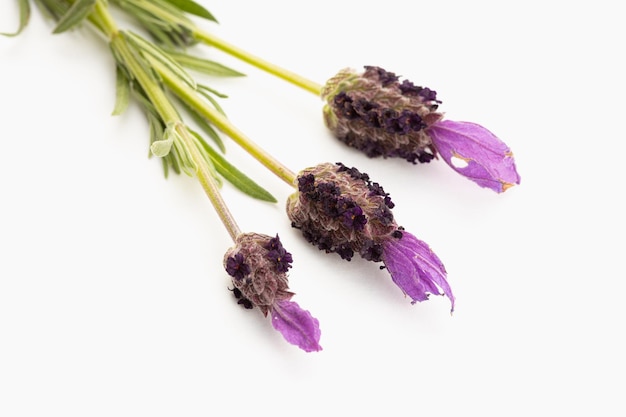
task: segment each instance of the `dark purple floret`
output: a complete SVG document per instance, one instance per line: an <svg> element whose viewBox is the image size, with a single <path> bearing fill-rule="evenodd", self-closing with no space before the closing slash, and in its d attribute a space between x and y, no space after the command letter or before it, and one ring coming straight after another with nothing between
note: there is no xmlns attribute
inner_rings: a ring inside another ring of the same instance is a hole
<svg viewBox="0 0 626 417"><path fill-rule="evenodd" d="M386 108L381 112L380 116L381 120L381 124L388 133L396 133L397 129L398 129L397 125L397 120L398 114L394 109Z"/></svg>
<svg viewBox="0 0 626 417"><path fill-rule="evenodd" d="M363 98L361 98L354 104L354 108L357 113L362 116L380 107L378 104L367 100Z"/></svg>
<svg viewBox="0 0 626 417"><path fill-rule="evenodd" d="M403 135L407 134L413 130L412 125L415 124L414 119L418 118L417 122L418 129L419 131L421 119L418 115L413 115L410 111L404 110L396 119L396 123L398 126L396 133Z"/></svg>
<svg viewBox="0 0 626 417"><path fill-rule="evenodd" d="M353 250L350 246L346 245L340 245L335 251L341 258L345 260L350 261L354 255L354 251Z"/></svg>
<svg viewBox="0 0 626 417"><path fill-rule="evenodd" d="M420 95L420 94L423 89L423 88L419 86L415 86L411 81L407 80L403 80L402 83L400 83L399 87L403 95L408 96L416 96Z"/></svg>
<svg viewBox="0 0 626 417"><path fill-rule="evenodd" d="M355 167L348 167L343 164L344 163L338 162L336 164L338 167L337 172L347 172L353 179L357 180L361 180L367 183L371 182L370 181L369 176L367 173L362 173Z"/></svg>
<svg viewBox="0 0 626 417"><path fill-rule="evenodd" d="M339 189L335 184L328 182L324 182L317 185L317 191L320 195L337 197L341 194Z"/></svg>
<svg viewBox="0 0 626 417"><path fill-rule="evenodd" d="M421 163L428 163L433 160L435 156L432 154L427 152L423 152L418 155L416 155L417 160Z"/></svg>
<svg viewBox="0 0 626 417"><path fill-rule="evenodd" d="M402 123L407 126L409 131L418 131L422 129L428 127L423 121L421 117L417 114L409 111L408 110L404 110L401 116Z"/></svg>
<svg viewBox="0 0 626 417"><path fill-rule="evenodd" d="M363 214L363 210L358 206L354 206L353 208L346 210L343 214L343 224L352 229L357 230L362 230L367 222L367 217Z"/></svg>
<svg viewBox="0 0 626 417"><path fill-rule="evenodd" d="M441 103L441 101L437 100L437 95L436 91L431 89L427 87L415 86L411 81L407 80L403 80L398 86L402 94L403 95L409 97L419 97L425 102L430 102Z"/></svg>
<svg viewBox="0 0 626 417"><path fill-rule="evenodd" d="M269 239L267 243L264 247L269 251L274 250L281 249L284 247L283 246L278 235L277 235L273 238Z"/></svg>
<svg viewBox="0 0 626 417"><path fill-rule="evenodd" d="M251 301L245 298L242 293L239 289L235 287L235 288L232 289L234 295L237 300L237 304L241 305L245 308L247 309L251 309L254 307Z"/></svg>
<svg viewBox="0 0 626 417"><path fill-rule="evenodd" d="M385 87L396 82L399 77L395 73L387 71L379 67L375 66L364 66L366 76L372 73L377 74L379 80L383 87Z"/></svg>
<svg viewBox="0 0 626 417"><path fill-rule="evenodd" d="M341 115L349 119L354 119L359 117L358 113L354 107L352 98L345 92L341 92L335 96L334 100L334 104L337 111L341 113Z"/></svg>
<svg viewBox="0 0 626 417"><path fill-rule="evenodd" d="M227 273L236 279L239 280L243 279L246 275L250 274L250 268L244 261L244 256L240 253L238 253L233 256L228 257L226 264L226 269Z"/></svg>
<svg viewBox="0 0 626 417"><path fill-rule="evenodd" d="M282 244L278 235L273 238L269 239L267 243L264 248L268 250L267 257L274 263L276 267L278 272L287 272L290 267L291 269L291 264L293 261L291 253L287 252L284 248Z"/></svg>
<svg viewBox="0 0 626 417"><path fill-rule="evenodd" d="M442 102L436 99L437 94L435 90L432 90L426 87L425 87L420 91L419 95L426 101L434 101L438 103Z"/></svg>
<svg viewBox="0 0 626 417"><path fill-rule="evenodd" d="M383 225L386 226L390 225L394 222L394 218L392 213L389 207L387 206L382 206L377 209L374 214L375 218Z"/></svg>
<svg viewBox="0 0 626 417"><path fill-rule="evenodd" d="M355 135L350 132L346 137L339 139L348 145L360 150L366 154L370 158L386 155L386 150L382 144L373 140L367 139L363 141L358 140Z"/></svg>
<svg viewBox="0 0 626 417"><path fill-rule="evenodd" d="M360 253L363 258L369 261L378 262L382 261L383 250L383 246L372 241L368 241L364 246Z"/></svg>
<svg viewBox="0 0 626 417"><path fill-rule="evenodd" d="M409 134L411 132L415 132L419 131L427 126L419 115L406 109L399 113L391 109L385 109L382 114L380 119L385 128L386 132L394 134L403 135Z"/></svg>
<svg viewBox="0 0 626 417"><path fill-rule="evenodd" d="M291 264L293 261L291 253L287 252L283 247L278 247L280 248L273 249L268 252L268 258L274 262L276 266L277 271L282 272L287 272L289 268L291 268Z"/></svg>
<svg viewBox="0 0 626 417"><path fill-rule="evenodd" d="M390 209L394 207L395 205L392 201L388 193L385 192L382 186L380 186L378 182L370 183L372 182L368 183L368 188L370 191L369 195L372 196L380 196L384 197L384 202L386 206Z"/></svg>
<svg viewBox="0 0 626 417"><path fill-rule="evenodd" d="M315 177L311 174L309 174L309 175L305 175L300 177L298 177L298 187L300 192L307 193L313 191L315 187L314 186Z"/></svg>
<svg viewBox="0 0 626 417"><path fill-rule="evenodd" d="M381 117L378 111L374 110L371 111L366 113L367 114L362 115L361 119L367 124L367 126L374 128L380 128L382 125L381 121Z"/></svg>
<svg viewBox="0 0 626 417"><path fill-rule="evenodd" d="M317 245L318 249L323 250L328 253L329 252L331 252L333 247L333 243L332 239L328 236L319 236L315 237L312 233L310 239L307 239L312 243Z"/></svg>
<svg viewBox="0 0 626 417"><path fill-rule="evenodd" d="M342 218L343 224L353 230L361 230L367 222L362 210L351 198L342 196L339 188L334 184L330 182L322 182L317 185L314 190L304 194L312 201L319 202L321 211L327 216L331 218ZM350 171L352 175L362 177L365 175L366 179L368 174L362 174L357 171ZM315 195L315 199L310 197Z"/></svg>
<svg viewBox="0 0 626 417"><path fill-rule="evenodd" d="M380 184L376 182L369 184L370 195L376 195L383 196L387 195L384 190L382 186L380 186Z"/></svg>

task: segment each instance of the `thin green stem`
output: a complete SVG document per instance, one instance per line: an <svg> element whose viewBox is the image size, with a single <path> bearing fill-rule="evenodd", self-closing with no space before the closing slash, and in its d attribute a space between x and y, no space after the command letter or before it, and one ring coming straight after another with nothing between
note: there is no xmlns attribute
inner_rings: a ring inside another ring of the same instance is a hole
<svg viewBox="0 0 626 417"><path fill-rule="evenodd" d="M115 22L112 17L108 11L108 6L101 1L103 0L98 0L95 5L94 11L90 14L89 19L108 39L112 39L116 35L119 33L117 26Z"/></svg>
<svg viewBox="0 0 626 417"><path fill-rule="evenodd" d="M135 52L128 46L122 33L118 33L111 38L111 45L114 50L118 51L129 71L136 79L143 89L148 98L155 108L163 120L167 123L180 123L180 118L176 110L155 80L143 67L135 55Z"/></svg>
<svg viewBox="0 0 626 417"><path fill-rule="evenodd" d="M177 95L202 116L212 122L218 129L224 133L278 177L291 186L295 187L296 176L291 170L281 163L249 138L235 126L222 114L212 107L208 105L200 95L193 89L171 73L166 67L156 60L151 60L152 66L159 74L167 86Z"/></svg>
<svg viewBox="0 0 626 417"><path fill-rule="evenodd" d="M279 66L273 64L257 56L251 54L219 38L214 35L201 30L197 28L193 28L193 34L195 38L201 42L214 47L232 56L295 85L304 89L318 96L318 98L321 94L322 86L317 83Z"/></svg>
<svg viewBox="0 0 626 417"><path fill-rule="evenodd" d="M217 184L212 174L205 163L198 163L198 161L204 161L192 137L185 125L179 124L175 128L186 144L192 159L196 164L196 175L200 183L225 227L229 233L234 243L237 237L241 232L232 214L226 205L222 197Z"/></svg>

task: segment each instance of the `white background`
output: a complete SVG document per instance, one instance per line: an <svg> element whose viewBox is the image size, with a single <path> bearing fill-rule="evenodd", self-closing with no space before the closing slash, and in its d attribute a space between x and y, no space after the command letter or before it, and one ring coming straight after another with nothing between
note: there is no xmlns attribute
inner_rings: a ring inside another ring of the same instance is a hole
<svg viewBox="0 0 626 417"><path fill-rule="evenodd" d="M626 32L618 2L526 1L518 4L492 1L239 1L203 2L221 23L199 22L207 30L251 52L321 83L344 67L380 66L437 91L448 119L479 122L501 137L513 150L523 182L500 196L453 173L442 160L416 167L399 160L369 159L334 140L323 125L319 98L205 46L194 51L248 73L246 79L197 78L230 96L221 103L236 126L295 171L326 161L340 161L366 172L392 195L396 221L430 245L445 263L458 304L451 318L448 301L440 296L413 306L378 265L355 259L349 263L318 251L290 227L283 204L292 190L226 139L228 158L278 197L279 204L257 203L226 184L222 192L242 230L279 235L295 259L289 281L297 302L321 321L323 352L306 353L285 342L258 310L244 310L234 302L221 256L232 243L196 180L185 176L164 179L157 158L148 159L148 130L143 114L134 105L121 117L110 117L114 102L114 67L108 50L88 28L52 36L52 25L34 8L30 25L18 38L0 38L0 416L54 416L359 415L497 416L570 415L625 416L625 402L624 226L623 179L625 68L622 57ZM13 31L18 21L16 1L1 2L0 31Z"/></svg>

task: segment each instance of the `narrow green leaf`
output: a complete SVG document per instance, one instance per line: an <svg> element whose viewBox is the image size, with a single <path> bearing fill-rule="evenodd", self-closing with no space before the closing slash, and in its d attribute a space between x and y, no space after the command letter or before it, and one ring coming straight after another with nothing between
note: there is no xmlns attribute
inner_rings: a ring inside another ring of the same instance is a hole
<svg viewBox="0 0 626 417"><path fill-rule="evenodd" d="M66 31L81 23L91 12L97 0L77 0L61 18L53 31L54 34L58 34Z"/></svg>
<svg viewBox="0 0 626 417"><path fill-rule="evenodd" d="M199 120L202 122L198 123L203 130L215 143L223 154L226 152L226 148L222 139L217 132L211 125L206 122L206 120L199 115L197 115Z"/></svg>
<svg viewBox="0 0 626 417"><path fill-rule="evenodd" d="M164 173L164 177L167 179L169 175L169 162L165 159L167 158L161 158L162 165Z"/></svg>
<svg viewBox="0 0 626 417"><path fill-rule="evenodd" d="M142 89L133 88L133 92L135 93L135 97L139 102L140 105L143 106L144 109L151 122L154 118L155 126L160 126L160 132L159 137L161 137L164 129L164 123L154 106L146 96Z"/></svg>
<svg viewBox="0 0 626 417"><path fill-rule="evenodd" d="M48 3L46 0L34 0L34 2L38 9L41 14L46 18L51 19L58 20L58 17L53 9Z"/></svg>
<svg viewBox="0 0 626 417"><path fill-rule="evenodd" d="M165 158L161 158L164 163L165 178L167 178L169 173L170 166L175 173L175 174L180 175L182 172L181 167L180 160L175 149L171 149L173 150Z"/></svg>
<svg viewBox="0 0 626 417"><path fill-rule="evenodd" d="M207 88L202 88L205 86L199 86L198 92L210 102L215 108L215 109L223 115L226 116L225 112L224 111L215 98L212 97L209 93L209 92L213 92L213 91ZM228 96L222 95L219 96L223 98L227 97Z"/></svg>
<svg viewBox="0 0 626 417"><path fill-rule="evenodd" d="M274 203L277 202L276 198L270 193L255 182L231 164L222 156L217 152L198 134L192 131L192 132L209 156L217 172L223 177L237 188L246 194L252 197L260 200Z"/></svg>
<svg viewBox="0 0 626 417"><path fill-rule="evenodd" d="M175 61L165 52L155 44L127 30L125 34L130 41L135 44L135 46L155 59L164 65L175 75L192 88L196 89L196 81L185 71L183 67Z"/></svg>
<svg viewBox="0 0 626 417"><path fill-rule="evenodd" d="M154 16L153 14L145 10L141 5L143 5L146 3L141 3L138 5L132 2L116 0L112 0L122 9L129 13L128 14L136 19L144 25L149 24L156 25L162 27L170 27L171 25Z"/></svg>
<svg viewBox="0 0 626 417"><path fill-rule="evenodd" d="M111 115L121 115L127 108L129 104L130 94L130 86L129 81L121 67L118 66L116 73L116 100L114 109Z"/></svg>
<svg viewBox="0 0 626 417"><path fill-rule="evenodd" d="M191 117L194 121L215 143L223 154L226 150L226 149L223 141L217 132L211 126L204 117L203 117L198 113L190 106L183 100L177 100L180 104Z"/></svg>
<svg viewBox="0 0 626 417"><path fill-rule="evenodd" d="M201 5L192 0L163 0L169 3L181 10L188 13L213 21L217 23L217 21L213 15L205 8Z"/></svg>
<svg viewBox="0 0 626 417"><path fill-rule="evenodd" d="M20 16L18 29L12 33L6 33L0 32L0 35L11 37L19 35L27 25L30 17L30 5L29 0L19 0L19 10Z"/></svg>
<svg viewBox="0 0 626 417"><path fill-rule="evenodd" d="M203 90L205 93L209 93L221 98L226 98L229 97L225 94L221 93L214 89L205 85L201 84L199 84L198 87L199 90Z"/></svg>
<svg viewBox="0 0 626 417"><path fill-rule="evenodd" d="M162 138L164 128L160 120L154 115L147 111L146 116L148 120L149 126L149 131L150 145ZM153 153L149 152L149 157L151 157Z"/></svg>
<svg viewBox="0 0 626 417"><path fill-rule="evenodd" d="M169 48L174 48L175 46L170 37L169 34L156 25L150 26L144 23L146 29L155 41L160 45L165 46Z"/></svg>
<svg viewBox="0 0 626 417"><path fill-rule="evenodd" d="M226 77L239 77L246 75L217 62L184 53L171 50L167 50L168 55L176 61L182 66L208 75Z"/></svg>

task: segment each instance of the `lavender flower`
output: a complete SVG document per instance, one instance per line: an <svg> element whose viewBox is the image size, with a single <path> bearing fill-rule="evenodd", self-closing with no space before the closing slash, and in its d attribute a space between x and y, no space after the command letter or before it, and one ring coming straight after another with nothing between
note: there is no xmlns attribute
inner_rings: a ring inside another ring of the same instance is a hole
<svg viewBox="0 0 626 417"><path fill-rule="evenodd" d="M366 153L370 157L399 157L413 163L426 163L440 155L451 168L483 187L502 192L520 182L511 150L491 132L478 124L443 120L443 114L437 111L440 103L435 91L425 87L417 86L407 80L400 82L398 76L379 67L367 66L362 74L346 68L329 80L323 88L321 94L326 103L324 107L324 119L327 126L339 140Z"/></svg>
<svg viewBox="0 0 626 417"><path fill-rule="evenodd" d="M371 181L368 175L354 168L349 168L341 163L333 164L325 163L301 171L297 178L298 191L289 197L287 204L287 212L293 227L300 229L304 237L311 243L327 253L336 252L341 258L349 261L356 254L369 261L382 262L389 271L393 281L414 302L428 300L428 294L445 295L449 298L454 310L454 297L446 278L446 271L442 263L427 244L398 226L391 211L394 205L390 197L379 184Z"/></svg>
<svg viewBox="0 0 626 417"><path fill-rule="evenodd" d="M235 246L227 251L224 257L224 265L227 272L232 278L232 282L234 286L233 292L239 303L246 308L258 307L266 317L270 312L272 326L280 332L288 342L295 345L308 352L321 350L319 343L320 334L319 323L309 312L300 308L298 304L290 300L294 294L288 288L287 272L292 265L292 255L284 249L278 235L273 238L269 236L255 233L242 233L237 236Z"/></svg>

